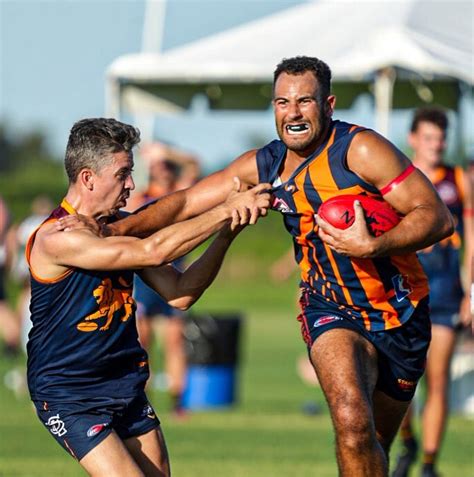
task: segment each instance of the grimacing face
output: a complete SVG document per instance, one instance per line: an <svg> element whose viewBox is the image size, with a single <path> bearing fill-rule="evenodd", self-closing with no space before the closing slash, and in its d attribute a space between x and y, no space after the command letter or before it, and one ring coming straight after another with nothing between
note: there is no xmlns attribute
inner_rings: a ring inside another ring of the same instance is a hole
<svg viewBox="0 0 474 477"><path fill-rule="evenodd" d="M326 130L331 118L335 102L335 96L330 96L320 103L318 99L319 83L312 72L308 71L301 74L294 75L283 72L278 77L274 87L274 96L273 103L277 133L281 139L290 150L303 154L310 154L320 142L322 135Z"/></svg>

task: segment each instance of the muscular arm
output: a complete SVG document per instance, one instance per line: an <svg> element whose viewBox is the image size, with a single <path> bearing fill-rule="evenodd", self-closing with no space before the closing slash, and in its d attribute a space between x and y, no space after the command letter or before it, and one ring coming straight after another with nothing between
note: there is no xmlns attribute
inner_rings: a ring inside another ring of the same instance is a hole
<svg viewBox="0 0 474 477"><path fill-rule="evenodd" d="M170 224L182 221L195 216L223 202L233 187L233 177L239 177L242 182L252 186L258 183L258 177L256 161L256 150L246 152L224 169L206 177L190 188L178 191L164 197L131 215L109 226L108 232L112 235L130 235L140 237L144 237Z"/></svg>
<svg viewBox="0 0 474 477"><path fill-rule="evenodd" d="M56 277L72 266L90 270L109 270L136 269L153 266L158 266L171 261L189 252L218 230L235 215L235 209L239 207L268 207L270 195L261 192L269 185L262 184L250 190L241 193L233 192L224 203L198 216L183 222L171 225L142 240L131 237L115 237L99 238L89 230L84 228L67 232L58 232L54 224L48 224L39 231L31 255L31 266L41 278L50 279ZM241 225L251 222L251 216L243 217L239 217Z"/></svg>
<svg viewBox="0 0 474 477"><path fill-rule="evenodd" d="M162 267L145 269L140 272L140 276L149 286L155 290L173 306L186 311L202 294L211 284L217 275L225 255L235 235L227 231L222 231L218 235L200 258L195 261L182 273L171 265L167 265Z"/></svg>
<svg viewBox="0 0 474 477"><path fill-rule="evenodd" d="M406 254L427 247L450 235L453 231L453 219L447 208L439 197L429 180L417 169L384 196L385 200L404 216L398 225L378 238L372 237L368 232L363 216L361 208L356 207L356 221L350 228L342 232L319 220L322 230L319 235L337 251L355 257L371 257ZM411 162L396 147L379 135L370 131L365 131L356 135L349 149L347 157L348 167L365 181L381 190L406 169Z"/></svg>

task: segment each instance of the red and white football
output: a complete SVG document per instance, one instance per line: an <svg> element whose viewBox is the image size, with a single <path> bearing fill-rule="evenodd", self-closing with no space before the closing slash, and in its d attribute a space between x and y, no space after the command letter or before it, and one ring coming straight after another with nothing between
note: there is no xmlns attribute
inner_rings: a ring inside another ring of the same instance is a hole
<svg viewBox="0 0 474 477"><path fill-rule="evenodd" d="M367 224L371 233L376 237L391 229L400 222L400 217L394 209L385 201L362 195L339 195L331 198L322 203L318 211L318 215L324 220L336 228L344 230L351 226L355 220L354 205L354 200L359 200L364 210Z"/></svg>

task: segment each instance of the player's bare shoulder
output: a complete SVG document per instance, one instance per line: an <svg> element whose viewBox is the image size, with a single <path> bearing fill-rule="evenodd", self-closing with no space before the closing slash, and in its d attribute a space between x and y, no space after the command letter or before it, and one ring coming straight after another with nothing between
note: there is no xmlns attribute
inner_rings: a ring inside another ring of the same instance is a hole
<svg viewBox="0 0 474 477"><path fill-rule="evenodd" d="M380 188L393 178L399 175L410 163L409 159L394 145L384 137L372 130L365 130L356 134L350 144L347 154L347 164L350 170L367 182Z"/></svg>
<svg viewBox="0 0 474 477"><path fill-rule="evenodd" d="M228 174L232 176L232 177L237 176L242 182L249 186L253 186L258 184L257 152L257 149L253 149L243 153L234 160L226 169Z"/></svg>

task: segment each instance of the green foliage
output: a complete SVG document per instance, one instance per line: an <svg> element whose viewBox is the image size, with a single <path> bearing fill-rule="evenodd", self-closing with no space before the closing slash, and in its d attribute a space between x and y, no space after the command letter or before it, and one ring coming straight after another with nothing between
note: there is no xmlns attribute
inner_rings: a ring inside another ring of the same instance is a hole
<svg viewBox="0 0 474 477"><path fill-rule="evenodd" d="M45 144L45 138L41 132L37 131L29 134L14 142L6 128L0 124L0 194L5 200L12 215L13 222L18 222L29 215L31 202L37 195L46 195L52 199L54 203L60 200L65 193L67 186L66 176L63 170L63 164L50 155Z"/></svg>

